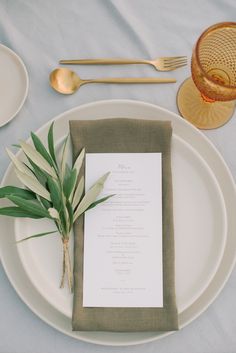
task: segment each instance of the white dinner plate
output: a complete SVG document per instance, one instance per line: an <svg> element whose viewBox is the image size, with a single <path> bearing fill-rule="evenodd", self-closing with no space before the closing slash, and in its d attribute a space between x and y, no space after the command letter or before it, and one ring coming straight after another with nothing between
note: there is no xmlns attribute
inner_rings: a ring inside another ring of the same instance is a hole
<svg viewBox="0 0 236 353"><path fill-rule="evenodd" d="M27 96L29 83L28 74L25 66L23 62L17 54L13 51L4 45L0 44L0 127L4 125L14 118L19 111L22 107Z"/></svg>
<svg viewBox="0 0 236 353"><path fill-rule="evenodd" d="M217 269L223 254L226 237L227 222L224 202L221 190L212 171L196 151L179 137L174 134L173 138L172 149L173 180L176 250L176 289L178 310L180 314L195 301L207 286L214 275ZM18 245L18 249L25 271L40 294L53 306L59 311L70 318L72 317L72 296L65 287L64 291L59 288L61 269L61 241L59 236L56 234L46 238L38 238ZM15 232L16 240L38 233L55 230L52 222L48 220L15 219ZM64 128L57 137L60 141L65 132ZM71 241L71 254L73 245Z"/></svg>
<svg viewBox="0 0 236 353"><path fill-rule="evenodd" d="M68 129L68 121L72 119L90 119L114 117L146 118L172 121L174 133L173 138L172 157L174 197L174 212L176 247L176 288L180 327L185 326L204 311L217 295L231 272L235 259L236 240L234 234L236 227L234 212L236 205L235 185L227 167L217 151L204 135L180 117L168 111L153 105L140 102L121 100L111 100L98 102L78 107L62 114L55 119L55 140L59 142ZM75 332L71 331L71 299L66 290L62 291L58 289L61 259L58 239L54 236L23 243L16 246L15 239L43 229L49 230L50 224L43 221L15 221L8 217L0 219L2 230L0 241L3 265L13 286L24 301L37 315L54 327L68 335L82 340L105 345L129 345L147 342L163 337L169 333L123 333ZM5 175L3 184L16 184L16 178L10 165ZM37 132L40 137L45 139L49 122ZM6 229L9 236L4 236Z"/></svg>

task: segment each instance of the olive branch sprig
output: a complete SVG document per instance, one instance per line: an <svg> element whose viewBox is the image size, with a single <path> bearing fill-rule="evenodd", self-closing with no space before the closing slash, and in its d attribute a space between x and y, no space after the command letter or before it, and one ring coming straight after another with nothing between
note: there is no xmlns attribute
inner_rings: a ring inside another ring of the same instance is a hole
<svg viewBox="0 0 236 353"><path fill-rule="evenodd" d="M63 254L62 275L60 287L64 287L66 275L69 288L72 292L73 285L72 274L72 269L68 244L72 228L74 223L82 214L113 196L109 195L99 199L97 199L102 190L109 173L104 174L84 195L84 177L80 175L85 155L84 148L79 154L72 167L67 163L70 139L68 134L63 144L62 155L59 161L56 155L54 141L53 129L54 123L52 123L49 129L47 137L48 147L47 149L38 136L32 132L31 135L33 146L25 141L20 141L20 144L16 146L21 148L28 162L23 162L19 159L7 148L7 152L14 165L16 174L19 180L26 188L22 188L14 186L7 186L0 188L0 198L6 198L15 205L0 208L0 215L15 217L24 217L36 219L47 218L54 222L56 227L55 231L51 231L35 234L20 240L19 242L52 234L58 232L61 238L63 246Z"/></svg>

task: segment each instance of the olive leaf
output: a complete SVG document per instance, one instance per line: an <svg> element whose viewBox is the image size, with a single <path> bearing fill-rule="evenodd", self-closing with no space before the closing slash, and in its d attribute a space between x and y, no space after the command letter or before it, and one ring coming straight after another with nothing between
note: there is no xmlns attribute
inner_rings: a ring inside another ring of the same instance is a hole
<svg viewBox="0 0 236 353"><path fill-rule="evenodd" d="M52 203L44 198L38 195L37 194L37 198L38 200L45 209L48 210L51 206L52 208Z"/></svg>
<svg viewBox="0 0 236 353"><path fill-rule="evenodd" d="M64 211L64 209L62 209L62 211L61 209L59 213L60 219L60 223L62 230L62 237L66 235L67 235L68 226L67 223L67 219L66 215Z"/></svg>
<svg viewBox="0 0 236 353"><path fill-rule="evenodd" d="M32 132L31 133L31 137L36 150L40 153L43 158L48 162L50 166L54 167L54 162L52 158L48 152L39 138Z"/></svg>
<svg viewBox="0 0 236 353"><path fill-rule="evenodd" d="M76 169L71 169L73 170L70 170L67 176L68 177L65 177L63 184L63 188L64 194L67 200L70 196L73 192L76 184L77 177L77 173Z"/></svg>
<svg viewBox="0 0 236 353"><path fill-rule="evenodd" d="M10 195L17 196L19 196L25 199L31 200L29 199L35 199L36 197L35 193L32 192L28 190L13 186L6 186L1 188L0 189L0 198L4 198Z"/></svg>
<svg viewBox="0 0 236 353"><path fill-rule="evenodd" d="M10 150L6 148L6 151L8 155L12 161L18 171L19 170L21 172L26 174L27 175L32 176L33 174L27 166L18 159Z"/></svg>
<svg viewBox="0 0 236 353"><path fill-rule="evenodd" d="M67 162L66 164L68 158L69 148L69 135L68 135L65 140L62 151L61 168L61 177L63 181L65 174L66 170L66 166Z"/></svg>
<svg viewBox="0 0 236 353"><path fill-rule="evenodd" d="M45 232L36 234L22 239L16 242L19 243L20 243L30 239L36 238L44 236L55 233L58 231L48 231L50 232Z"/></svg>
<svg viewBox="0 0 236 353"><path fill-rule="evenodd" d="M8 206L10 207L6 207L0 208L0 215L8 216L13 217L18 217L29 218L38 219L43 218L45 217L35 215L30 212L27 211L27 212L19 207L13 206Z"/></svg>
<svg viewBox="0 0 236 353"><path fill-rule="evenodd" d="M59 212L62 207L62 197L60 189L57 183L57 182L50 178L48 178L48 186L52 202L54 207L55 207Z"/></svg>
<svg viewBox="0 0 236 353"><path fill-rule="evenodd" d="M54 208L50 208L49 207L48 212L51 218L58 220L59 220L60 216L59 218L59 214L58 211Z"/></svg>
<svg viewBox="0 0 236 353"><path fill-rule="evenodd" d="M69 229L70 231L73 225L73 209L71 203L68 201L67 200L66 206L68 211L69 219Z"/></svg>
<svg viewBox="0 0 236 353"><path fill-rule="evenodd" d="M105 181L110 173L108 172L97 181L87 192L79 204L74 214L74 221L83 213L87 210L90 205L94 202L103 189Z"/></svg>
<svg viewBox="0 0 236 353"><path fill-rule="evenodd" d="M43 197L49 201L51 201L50 193L44 188L36 178L35 176L29 176L25 174L18 170L15 171L18 178L24 185L37 194Z"/></svg>
<svg viewBox="0 0 236 353"><path fill-rule="evenodd" d="M112 195L109 195L100 199L97 200L91 204L90 205L86 210L86 211L95 207L99 204L104 202L110 198L116 195L114 194L110 194Z"/></svg>
<svg viewBox="0 0 236 353"><path fill-rule="evenodd" d="M29 160L31 166L26 165L41 184L45 187L48 179L48 174L41 169L28 157L27 156L28 162Z"/></svg>
<svg viewBox="0 0 236 353"><path fill-rule="evenodd" d="M31 145L23 141L20 141L20 144L22 149L26 155L27 156L40 168L41 168L51 176L54 178L56 178L57 177L55 172L54 170L46 160L42 157L40 153L34 149Z"/></svg>
<svg viewBox="0 0 236 353"><path fill-rule="evenodd" d="M53 130L54 122L52 122L52 124L50 126L48 134L48 148L51 156L56 166L57 166L57 162L55 152L54 145L54 141Z"/></svg>
<svg viewBox="0 0 236 353"><path fill-rule="evenodd" d="M26 200L18 196L13 196L11 195L7 197L7 198L22 209L23 210L30 213L41 217L52 218L47 210L44 209L41 205L38 200Z"/></svg>
<svg viewBox="0 0 236 353"><path fill-rule="evenodd" d="M84 159L85 153L85 149L83 148L76 160L73 166L73 168L77 170L77 175L79 175Z"/></svg>
<svg viewBox="0 0 236 353"><path fill-rule="evenodd" d="M75 209L80 201L83 193L84 187L84 176L82 176L75 190L72 202L72 206L74 210Z"/></svg>

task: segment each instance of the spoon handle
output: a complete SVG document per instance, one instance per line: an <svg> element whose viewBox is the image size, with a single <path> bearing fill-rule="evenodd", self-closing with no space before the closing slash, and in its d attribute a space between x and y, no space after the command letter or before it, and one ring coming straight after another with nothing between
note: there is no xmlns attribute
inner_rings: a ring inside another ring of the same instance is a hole
<svg viewBox="0 0 236 353"><path fill-rule="evenodd" d="M168 78L103 78L105 79L100 79L82 80L83 84L90 83L109 83L114 84L112 83L123 84L148 84L167 83L175 83L176 81L176 79Z"/></svg>
<svg viewBox="0 0 236 353"><path fill-rule="evenodd" d="M150 62L151 61L147 60L129 59L115 58L110 59L106 58L102 59L89 59L69 60L60 60L59 63L62 64L69 64L76 65L74 64L83 65L92 65L96 64L101 65L107 64L105 65L110 65L119 64L117 65L124 64L150 64Z"/></svg>

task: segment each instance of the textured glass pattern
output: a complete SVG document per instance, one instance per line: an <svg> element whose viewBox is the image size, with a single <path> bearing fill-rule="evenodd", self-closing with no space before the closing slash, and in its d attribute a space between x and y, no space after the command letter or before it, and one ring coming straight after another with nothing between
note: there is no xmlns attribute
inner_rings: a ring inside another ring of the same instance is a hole
<svg viewBox="0 0 236 353"><path fill-rule="evenodd" d="M192 76L195 84L206 100L210 98L210 100L227 101L236 99L236 23L222 23L211 27L202 34L197 43L193 51L191 67L192 71Z"/></svg>

